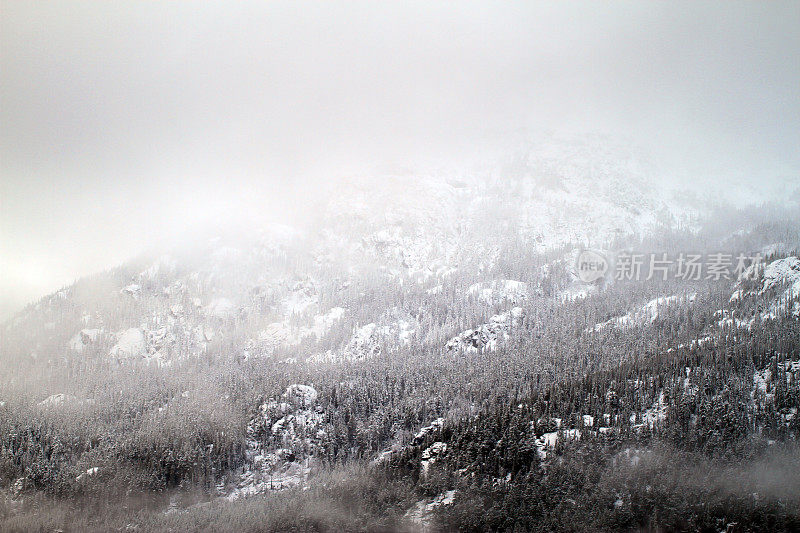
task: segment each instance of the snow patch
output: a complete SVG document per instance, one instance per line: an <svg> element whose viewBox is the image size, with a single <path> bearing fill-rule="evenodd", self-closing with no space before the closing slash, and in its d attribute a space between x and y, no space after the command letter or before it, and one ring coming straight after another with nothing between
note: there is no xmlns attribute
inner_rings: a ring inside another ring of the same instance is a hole
<svg viewBox="0 0 800 533"><path fill-rule="evenodd" d="M523 282L511 280L496 280L491 282L477 283L470 286L468 290L469 295L488 305L493 305L507 302L513 305L520 303L528 297L528 284Z"/></svg>
<svg viewBox="0 0 800 533"><path fill-rule="evenodd" d="M51 395L37 405L44 407L58 407L65 404L77 401L76 397L72 395L61 393Z"/></svg>
<svg viewBox="0 0 800 533"><path fill-rule="evenodd" d="M425 479L428 475L431 465L438 461L441 457L445 455L447 451L447 444L443 442L439 441L424 450L421 456L421 476Z"/></svg>
<svg viewBox="0 0 800 533"><path fill-rule="evenodd" d="M419 326L417 320L409 314L397 308L387 310L382 314L377 322L373 322L357 328L354 332L349 342L340 350L334 351L330 350L326 353L314 355L311 359L313 361L361 361L379 355L385 347L391 350L409 344Z"/></svg>
<svg viewBox="0 0 800 533"><path fill-rule="evenodd" d="M441 506L447 506L453 504L456 492L455 490L449 490L441 494L430 500L422 500L418 502L405 513L404 518L414 524L414 530L423 533L433 531L431 522L434 510Z"/></svg>
<svg viewBox="0 0 800 533"><path fill-rule="evenodd" d="M301 384L291 384L279 398L271 398L260 406L256 415L248 424L245 455L248 461L243 473L231 472L226 475L226 480L217 485L217 493L230 500L303 485L307 482L314 462L313 454L325 434L325 416L317 403L318 393L312 386Z"/></svg>
<svg viewBox="0 0 800 533"><path fill-rule="evenodd" d="M692 293L687 295L674 295L666 297L659 297L651 300L639 308L622 316L615 317L604 322L596 324L594 327L588 330L601 331L609 327L618 328L643 326L654 322L660 317L662 312L669 308L692 304L696 298L696 293Z"/></svg>
<svg viewBox="0 0 800 533"><path fill-rule="evenodd" d="M121 293L129 295L135 298L139 297L141 293L141 286L138 284L129 284L121 289Z"/></svg>
<svg viewBox="0 0 800 533"><path fill-rule="evenodd" d="M86 479L94 476L99 473L99 467L92 467L88 469L83 473L76 477L76 481L80 482L86 480Z"/></svg>
<svg viewBox="0 0 800 533"><path fill-rule="evenodd" d="M86 346L96 341L102 330L98 328L89 329L83 329L72 337L68 342L68 348L74 351L82 352Z"/></svg>
<svg viewBox="0 0 800 533"><path fill-rule="evenodd" d="M130 328L120 333L117 338L117 342L110 350L109 355L116 358L128 358L141 356L146 353L146 341L144 332L139 328Z"/></svg>
<svg viewBox="0 0 800 533"><path fill-rule="evenodd" d="M508 311L492 316L488 322L480 325L473 329L466 330L448 341L446 345L447 350L475 352L496 350L499 344L509 339L513 328L519 326L525 314L524 309L520 307L515 307Z"/></svg>
<svg viewBox="0 0 800 533"><path fill-rule="evenodd" d="M551 432L547 432L535 439L534 443L537 449L537 453L541 459L545 459L550 451L554 449L556 445L559 441L570 441L579 440L581 437L581 430L577 429L567 429Z"/></svg>

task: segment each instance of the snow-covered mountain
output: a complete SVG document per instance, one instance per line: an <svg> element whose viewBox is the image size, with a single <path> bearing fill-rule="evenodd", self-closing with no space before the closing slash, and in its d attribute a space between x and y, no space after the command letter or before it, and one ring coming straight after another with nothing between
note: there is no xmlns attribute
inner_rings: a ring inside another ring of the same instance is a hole
<svg viewBox="0 0 800 533"><path fill-rule="evenodd" d="M288 360L314 355L318 360L361 359L406 343L410 335L425 336L426 309L367 302L369 290L386 290L414 294L423 290L433 300L442 289L455 290L492 306L504 303L501 314L531 295L540 293L541 272L529 275L527 281L487 279L507 258L510 248L536 254L576 245L607 245L619 237L647 234L661 228L689 227L696 222L696 211L648 183L648 177L634 159L599 150L592 142L543 144L495 170L466 175L406 175L354 180L330 194L310 227L298 228L274 224L212 236L201 242L180 243L166 254L136 260L111 272L83 280L31 306L6 324L10 343L25 353L53 358L71 353L109 358L121 364L137 361L162 365L188 357L197 357L232 341L239 357L269 356L286 352ZM584 295L587 288L564 286L565 295L575 291ZM43 326L46 340L32 334ZM493 318L485 324L500 324Z"/></svg>
<svg viewBox="0 0 800 533"><path fill-rule="evenodd" d="M475 451L449 438L451 426L485 415L487 400L551 385L572 390L583 374L611 369L646 356L685 357L687 361L667 387L654 374L609 383L606 391L581 394L568 411L534 415L524 403L515 403L498 421L517 409L529 417L513 433L522 445L515 449L547 464L564 448L593 440L645 436L674 420L675 397L698 403L713 369L696 363L694 351L722 349L728 343L743 342L800 314L798 237L782 226L760 226L735 218L722 228L705 224L695 206L649 184L645 172L634 163L581 144L563 147L543 146L492 172L355 179L329 194L304 227L259 223L227 227L137 258L117 268L81 280L33 304L2 326L0 362L15 370L0 386L0 408L49 419L102 420L98 431L115 439L91 437L66 463L65 483L85 491L104 484L115 471L120 484L130 483L130 471L116 468L108 457L124 456L124 469L159 474L136 482L159 490L202 478L207 496L232 500L279 490L313 488L314 474L339 461L357 458L372 468L391 468L400 461L417 469L420 483L436 482L437 472ZM615 280L608 274L587 283L578 274L577 260L587 248L608 257L637 245L760 251L761 256L736 279L648 282ZM747 370L745 389L752 413L788 429L797 412L780 397L784 381L797 379L796 357L787 364L785 358ZM453 488L429 495L406 510L406 519L415 524L454 504L457 492ZM37 465L18 472L16 495L40 475ZM634 463L651 452L632 448L614 459ZM498 487L515 481L506 473L491 482ZM466 480L470 467L459 466L452 475ZM690 417L687 428L702 423Z"/></svg>

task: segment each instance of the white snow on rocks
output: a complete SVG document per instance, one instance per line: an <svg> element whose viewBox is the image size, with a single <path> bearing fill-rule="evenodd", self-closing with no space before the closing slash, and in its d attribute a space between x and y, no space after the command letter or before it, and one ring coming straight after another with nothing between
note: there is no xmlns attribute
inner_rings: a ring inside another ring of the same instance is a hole
<svg viewBox="0 0 800 533"><path fill-rule="evenodd" d="M557 299L563 302L573 302L585 299L590 296L598 292L598 286L593 284L587 284L580 282L576 282L563 289L558 292Z"/></svg>
<svg viewBox="0 0 800 533"><path fill-rule="evenodd" d="M147 329L143 326L138 328L130 328L115 334L116 342L109 351L109 357L121 364L127 364L141 361L148 364L155 363L159 365L169 365L173 361L166 360L165 356L174 346L176 338L169 325ZM198 335L198 331L194 331L196 337Z"/></svg>
<svg viewBox="0 0 800 533"><path fill-rule="evenodd" d="M396 308L392 308L383 313L377 321L356 328L349 342L340 350L330 350L325 353L315 355L311 359L315 361L361 361L379 355L385 347L389 350L409 344L419 325L416 319L408 313Z"/></svg>
<svg viewBox="0 0 800 533"><path fill-rule="evenodd" d="M58 393L50 396L41 402L37 405L44 407L58 407L67 403L77 401L76 397L72 395L62 393Z"/></svg>
<svg viewBox="0 0 800 533"><path fill-rule="evenodd" d="M630 418L630 421L634 429L639 429L645 427L653 428L664 421L667 417L668 403L665 399L664 391L662 391L653 406L644 411L640 416L641 423L636 424L636 413L632 414Z"/></svg>
<svg viewBox="0 0 800 533"><path fill-rule="evenodd" d="M381 465L387 463L397 452L410 447L417 447L423 445L428 438L440 430L444 426L445 419L441 417L434 420L428 425L421 428L414 436L411 442L403 447L396 444L389 449L382 452L372 461L371 465ZM433 457L437 457L446 453L446 444L440 442L438 446L432 449L428 447L427 453L423 452L423 460L429 460Z"/></svg>
<svg viewBox="0 0 800 533"><path fill-rule="evenodd" d="M102 330L98 328L86 328L88 329L83 329L71 338L68 343L68 347L72 350L79 352L83 351L85 347L96 341Z"/></svg>
<svg viewBox="0 0 800 533"><path fill-rule="evenodd" d="M785 309L782 304L786 301L800 298L800 259L794 256L775 260L766 265L759 263L752 264L741 274L730 299L732 303L738 301L751 294L762 295L768 292L778 291L777 295L767 309L758 315L763 319L774 319L783 314ZM796 302L789 312L795 315L800 315L800 305ZM756 280L756 287L747 291L748 280ZM754 319L750 319L746 325L750 327Z"/></svg>
<svg viewBox="0 0 800 533"><path fill-rule="evenodd" d="M512 305L519 304L528 297L528 284L523 282L511 280L493 280L495 281L474 284L469 287L468 293L472 296L488 305L492 305L507 302Z"/></svg>
<svg viewBox="0 0 800 533"><path fill-rule="evenodd" d="M547 453L555 447L558 441L570 441L579 440L581 436L581 430L577 429L567 429L544 433L534 441L539 457L543 459L547 457Z"/></svg>
<svg viewBox="0 0 800 533"><path fill-rule="evenodd" d="M247 448L245 453L249 463L242 474L230 472L228 482L221 482L217 487L218 492L230 500L306 484L314 461L313 453L321 437L325 435L324 423L325 417L317 403L318 393L311 385L291 384L280 397L270 399L260 406L258 413L250 422L247 429Z"/></svg>
<svg viewBox="0 0 800 533"><path fill-rule="evenodd" d="M412 315L397 308L391 308L382 314L378 321L377 333L390 344L405 345L409 344L419 325L417 321Z"/></svg>
<svg viewBox="0 0 800 533"><path fill-rule="evenodd" d="M121 293L129 295L135 298L139 297L141 293L141 286L138 284L129 284L121 289Z"/></svg>
<svg viewBox="0 0 800 533"><path fill-rule="evenodd" d="M445 419L440 417L436 419L430 424L421 428L415 435L412 442L416 445L422 443L427 436L441 429L444 424Z"/></svg>
<svg viewBox="0 0 800 533"><path fill-rule="evenodd" d="M446 345L446 349L456 351L460 350L473 352L497 350L498 344L509 340L512 329L520 324L525 313L523 308L515 307L510 310L500 314L492 316L488 322L480 325L473 329L469 329L450 339Z"/></svg>
<svg viewBox="0 0 800 533"><path fill-rule="evenodd" d="M98 467L91 467L83 473L76 477L76 481L79 482L84 481L98 474L100 469Z"/></svg>
<svg viewBox="0 0 800 533"><path fill-rule="evenodd" d="M765 403L774 403L776 382L782 375L787 385L794 380L800 379L800 360L796 361L787 361L783 363L776 363L777 375L773 375L773 371L769 366L761 370L755 370L753 378L753 388L751 392L751 398L755 402L757 397L762 398Z"/></svg>
<svg viewBox="0 0 800 533"><path fill-rule="evenodd" d="M375 323L369 323L357 329L349 342L342 352L339 358L346 360L364 360L381 353L381 342L378 325Z"/></svg>
<svg viewBox="0 0 800 533"><path fill-rule="evenodd" d="M639 308L622 316L615 317L604 322L594 325L594 331L600 331L610 327L618 328L631 327L636 327L651 324L657 320L665 310L679 306L688 305L694 302L696 297L696 293L692 293L687 295L674 295L666 297L659 297L651 300Z"/></svg>
<svg viewBox="0 0 800 533"><path fill-rule="evenodd" d="M764 268L762 286L759 292L761 294L774 288L779 288L786 287L782 294L786 298L795 298L800 297L800 260L796 257L793 256L776 260L772 262Z"/></svg>
<svg viewBox="0 0 800 533"><path fill-rule="evenodd" d="M325 334L338 322L342 319L346 311L343 307L334 307L326 313L322 315L318 315L314 317L314 324L311 328L307 330L309 334L312 334L319 338Z"/></svg>
<svg viewBox="0 0 800 533"><path fill-rule="evenodd" d="M304 407L309 407L315 403L318 397L317 391L311 386L299 384L293 384L288 387L284 394L284 397L289 400L296 400Z"/></svg>
<svg viewBox="0 0 800 533"><path fill-rule="evenodd" d="M421 457L421 476L425 478L429 475L430 466L436 462L447 453L447 444L440 441L438 441L423 451Z"/></svg>
<svg viewBox="0 0 800 533"><path fill-rule="evenodd" d="M130 328L120 333L117 338L117 342L110 350L110 356L120 359L138 357L146 354L146 338L142 329L138 328Z"/></svg>
<svg viewBox="0 0 800 533"><path fill-rule="evenodd" d="M340 321L347 310L341 307L334 307L326 313L315 315L312 326L296 326L289 320L271 323L263 330L259 334L258 338L266 355L270 354L280 346L297 346L306 339L312 337L318 341Z"/></svg>
<svg viewBox="0 0 800 533"><path fill-rule="evenodd" d="M429 501L427 500L422 500L418 502L405 513L404 518L413 524L414 530L423 533L434 531L433 526L431 522L433 513L437 507L450 505L454 502L456 490L448 490Z"/></svg>
<svg viewBox="0 0 800 533"><path fill-rule="evenodd" d="M792 256L775 260L766 265L760 262L751 265L741 273L736 285L736 290L730 300L735 300L744 296L742 287L746 280L760 280L760 284L757 288L757 294L762 294L772 289L780 288L785 285L787 287L783 294L789 297L795 297L800 296L800 259Z"/></svg>
<svg viewBox="0 0 800 533"><path fill-rule="evenodd" d="M312 280L308 279L297 281L293 286L289 295L282 301L282 305L286 314L290 316L294 315L303 314L308 309L318 303L318 296L316 288Z"/></svg>
<svg viewBox="0 0 800 533"><path fill-rule="evenodd" d="M417 231L410 233L406 231L399 225L393 225L376 231L364 240L364 244L367 249L373 250L380 256L403 269L403 273L419 281L423 281L434 278L438 279L445 278L454 272L456 268L448 263L447 258L455 247L455 243L448 239L438 239L426 234L421 225Z"/></svg>
<svg viewBox="0 0 800 533"><path fill-rule="evenodd" d="M436 295L442 293L443 289L443 285L442 284L438 284L433 287L426 290L426 294L431 295Z"/></svg>
<svg viewBox="0 0 800 533"><path fill-rule="evenodd" d="M259 333L259 340L264 344L270 354L277 346L285 345L293 345L299 343L300 339L294 336L290 326L283 322L274 322L267 325L266 328Z"/></svg>

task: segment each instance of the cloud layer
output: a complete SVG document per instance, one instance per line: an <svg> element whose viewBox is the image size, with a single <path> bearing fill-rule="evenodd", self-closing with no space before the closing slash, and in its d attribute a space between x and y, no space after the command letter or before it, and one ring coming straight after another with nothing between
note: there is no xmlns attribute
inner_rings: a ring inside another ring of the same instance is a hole
<svg viewBox="0 0 800 533"><path fill-rule="evenodd" d="M535 132L603 132L632 139L664 163L666 179L690 176L713 187L731 178L767 180L796 176L800 165L800 12L793 3L514 3L351 3L335 6L331 3L40 3L3 1L0 22L0 198L1 316L25 302L85 274L120 262L156 239L245 208L280 213L288 196L295 205L322 181L379 168L458 164L500 151Z"/></svg>

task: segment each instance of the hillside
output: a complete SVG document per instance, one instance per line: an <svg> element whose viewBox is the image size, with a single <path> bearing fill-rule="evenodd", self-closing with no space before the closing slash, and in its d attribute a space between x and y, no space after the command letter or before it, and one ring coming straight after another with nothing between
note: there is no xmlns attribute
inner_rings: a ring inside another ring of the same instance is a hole
<svg viewBox="0 0 800 533"><path fill-rule="evenodd" d="M547 530L664 528L794 528L800 519L799 480L790 473L779 483L745 472L796 464L800 398L800 222L761 211L703 212L676 193L648 186L646 173L632 160L577 143L539 148L492 172L463 176L397 176L358 180L330 195L308 227L267 224L221 229L81 280L33 304L2 325L0 344L0 521L23 529L46 508L53 528L77 520L83 530L105 528L84 512L83 496L106 523L147 531L199 522L222 524L229 512L276 525L287 519L300 530ZM743 254L748 262L720 277L681 278L674 263L662 278L617 279L614 271L589 284L580 280L575 259L585 247L616 257L615 270L629 251L677 256L685 252ZM663 466L678 461L683 467L660 477ZM343 484L347 480L359 487L349 501ZM278 504L297 511L289 519ZM329 506L317 514L314 501ZM116 507L121 494L128 511Z"/></svg>

